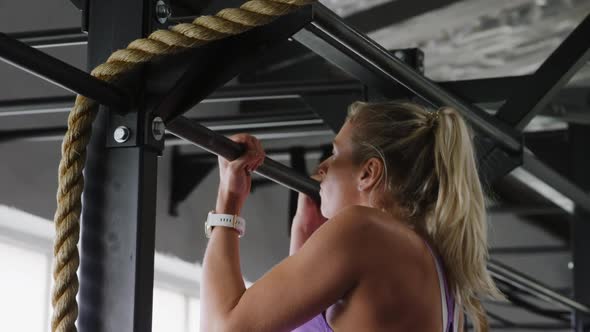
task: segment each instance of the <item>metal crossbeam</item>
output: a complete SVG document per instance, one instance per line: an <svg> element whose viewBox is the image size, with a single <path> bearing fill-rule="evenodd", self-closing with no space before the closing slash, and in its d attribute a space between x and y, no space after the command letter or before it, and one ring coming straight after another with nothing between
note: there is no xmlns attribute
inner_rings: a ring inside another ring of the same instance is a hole
<svg viewBox="0 0 590 332"><path fill-rule="evenodd" d="M60 29L41 31L32 31L17 33L12 33L8 35L12 38L17 39L21 42L33 47L40 49L40 48L61 47L67 46L86 45L88 39L86 34L82 32L80 28L70 28L66 29Z"/></svg>
<svg viewBox="0 0 590 332"><path fill-rule="evenodd" d="M531 278L494 260L490 260L488 263L488 270L495 279L506 283L512 286L522 290L542 300L562 306L569 309L578 311L586 314L590 314L590 308L582 303L577 302L550 289L550 288Z"/></svg>
<svg viewBox="0 0 590 332"><path fill-rule="evenodd" d="M570 199L580 208L590 212L590 195L576 185L554 170L535 157L532 153L525 151L523 155L523 168L558 192Z"/></svg>
<svg viewBox="0 0 590 332"><path fill-rule="evenodd" d="M366 36L349 27L335 14L320 4L314 4L314 21L304 29L293 36L293 38L361 81L371 87L375 88L386 96L393 94L395 96L399 90L400 85L435 106L449 106L458 110L476 128L493 138L510 151L520 151L522 145L518 134L514 130L477 107L466 103L452 95L390 54L384 49Z"/></svg>
<svg viewBox="0 0 590 332"><path fill-rule="evenodd" d="M509 98L496 115L501 120L513 126L519 130L523 130L533 117L543 110L569 80L590 58L590 13L566 39L546 60L521 88L515 90L514 95Z"/></svg>
<svg viewBox="0 0 590 332"><path fill-rule="evenodd" d="M96 101L101 104L120 108L124 108L130 104L131 98L124 93L110 84L100 80L62 61L48 55L19 41L9 37L6 34L0 33L0 59L4 60L8 63L65 89L88 97Z"/></svg>
<svg viewBox="0 0 590 332"><path fill-rule="evenodd" d="M182 114L241 72L245 68L251 67L273 46L286 39L311 21L312 17L311 6L306 6L292 13L279 18L270 24L255 28L242 34L226 38L174 56L167 57L161 61L148 64L146 90L150 94L162 96L155 106L154 113L167 122Z"/></svg>

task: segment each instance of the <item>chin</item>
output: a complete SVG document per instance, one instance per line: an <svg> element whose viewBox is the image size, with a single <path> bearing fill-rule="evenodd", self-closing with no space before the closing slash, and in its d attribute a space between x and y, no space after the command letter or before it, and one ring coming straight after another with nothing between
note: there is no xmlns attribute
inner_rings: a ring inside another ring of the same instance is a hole
<svg viewBox="0 0 590 332"><path fill-rule="evenodd" d="M333 216L333 215L328 207L326 207L323 203L320 208L320 209L322 216L328 219L332 218Z"/></svg>

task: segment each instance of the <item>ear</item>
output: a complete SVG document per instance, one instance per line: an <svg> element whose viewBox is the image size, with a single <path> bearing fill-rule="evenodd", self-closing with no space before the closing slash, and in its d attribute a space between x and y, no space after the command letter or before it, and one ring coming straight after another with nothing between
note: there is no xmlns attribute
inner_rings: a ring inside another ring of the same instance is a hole
<svg viewBox="0 0 590 332"><path fill-rule="evenodd" d="M367 190L369 191L373 190L379 183L378 183L384 171L384 165L381 159L373 157L364 162L361 168L358 180L358 190L363 191Z"/></svg>

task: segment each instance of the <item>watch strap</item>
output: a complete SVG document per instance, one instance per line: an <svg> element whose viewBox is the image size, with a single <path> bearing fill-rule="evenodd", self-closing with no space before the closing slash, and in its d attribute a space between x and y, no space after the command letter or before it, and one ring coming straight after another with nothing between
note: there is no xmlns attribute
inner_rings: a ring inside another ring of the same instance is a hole
<svg viewBox="0 0 590 332"><path fill-rule="evenodd" d="M212 228L219 226L223 227L227 227L236 229L241 237L245 234L245 219L237 215L227 214L221 214L209 212L205 224L205 232L208 239L211 235Z"/></svg>

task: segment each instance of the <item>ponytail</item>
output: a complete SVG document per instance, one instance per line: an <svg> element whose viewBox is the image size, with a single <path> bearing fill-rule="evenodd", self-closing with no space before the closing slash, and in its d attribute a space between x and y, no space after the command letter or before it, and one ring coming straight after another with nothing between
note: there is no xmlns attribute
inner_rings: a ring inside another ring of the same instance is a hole
<svg viewBox="0 0 590 332"><path fill-rule="evenodd" d="M448 266L452 267L447 271L457 297L461 299L464 310L470 317L478 332L488 332L488 327L486 315L479 298L485 296L496 298L503 298L487 270L486 263L488 259L487 240L487 225L485 203L481 184L478 175L470 131L463 119L455 109L443 108L439 112L433 127L434 135L434 151L435 171L439 181L438 193L433 213L429 221L430 234L436 247Z"/></svg>

